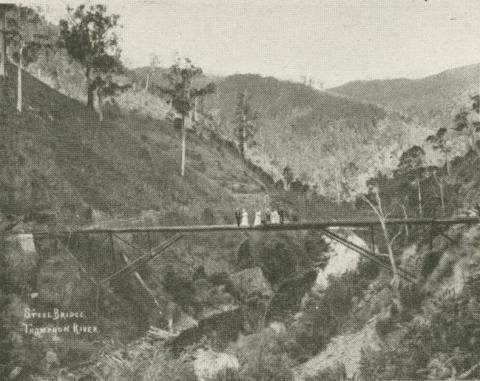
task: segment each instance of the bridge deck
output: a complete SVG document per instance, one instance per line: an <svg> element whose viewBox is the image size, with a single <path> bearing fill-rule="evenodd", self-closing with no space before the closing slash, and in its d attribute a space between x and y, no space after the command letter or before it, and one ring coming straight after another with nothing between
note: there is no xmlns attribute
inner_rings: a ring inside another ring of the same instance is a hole
<svg viewBox="0 0 480 381"><path fill-rule="evenodd" d="M345 219L343 220L329 220L310 222L289 223L279 224L271 224L256 226L216 225L195 225L173 226L155 226L110 228L106 227L93 227L69 230L40 231L32 232L37 235L46 235L69 234L75 233L82 234L131 233L164 232L173 233L239 231L284 231L307 230L348 227L352 228L373 227L380 226L380 221L376 219L350 220ZM439 219L423 218L397 219L390 219L385 222L389 225L442 225L447 226L459 224L475 224L480 222L480 217L459 217L455 218L443 218Z"/></svg>

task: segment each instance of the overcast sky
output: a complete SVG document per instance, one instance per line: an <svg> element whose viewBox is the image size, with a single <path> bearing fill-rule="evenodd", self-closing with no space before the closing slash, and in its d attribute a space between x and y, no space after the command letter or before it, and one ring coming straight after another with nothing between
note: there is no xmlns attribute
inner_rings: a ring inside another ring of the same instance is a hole
<svg viewBox="0 0 480 381"><path fill-rule="evenodd" d="M175 52L190 58L208 73L223 75L235 73L256 73L275 76L279 78L298 80L300 75L311 76L324 82L327 87L358 79L375 79L403 77L422 77L450 68L480 62L480 0L219 0L112 0L103 2L111 12L120 13L123 55L131 67L147 65L152 53L159 54L164 65L170 65ZM49 16L56 19L63 14L66 4L77 5L80 1L52 0L47 3Z"/></svg>

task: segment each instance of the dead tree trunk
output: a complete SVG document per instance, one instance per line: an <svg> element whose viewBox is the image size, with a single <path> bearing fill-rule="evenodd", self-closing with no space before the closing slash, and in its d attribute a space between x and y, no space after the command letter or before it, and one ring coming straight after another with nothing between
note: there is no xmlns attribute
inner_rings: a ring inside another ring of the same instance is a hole
<svg viewBox="0 0 480 381"><path fill-rule="evenodd" d="M91 75L91 68L87 67L86 72L86 76L87 96L87 108L94 110L94 88L91 82L90 73Z"/></svg>
<svg viewBox="0 0 480 381"><path fill-rule="evenodd" d="M22 113L23 97L22 86L23 64L23 43L19 51L19 61L17 75L17 111Z"/></svg>
<svg viewBox="0 0 480 381"><path fill-rule="evenodd" d="M183 177L185 174L185 169L186 149L186 133L185 122L185 118L186 117L182 116L182 124L181 128L182 132L182 144L181 163L181 176Z"/></svg>
<svg viewBox="0 0 480 381"><path fill-rule="evenodd" d="M442 216L444 216L446 215L446 211L444 193L444 188L443 183L436 173L434 173L433 176L439 188L440 198L441 202Z"/></svg>
<svg viewBox="0 0 480 381"><path fill-rule="evenodd" d="M446 174L449 175L450 175L450 167L449 156L447 151L444 152L445 160Z"/></svg>
<svg viewBox="0 0 480 381"><path fill-rule="evenodd" d="M242 119L241 123L240 140L240 151L242 158L245 158L245 154L246 136L246 116L243 110L242 111Z"/></svg>
<svg viewBox="0 0 480 381"><path fill-rule="evenodd" d="M341 204L341 188L339 171L336 167L335 170L335 178L336 196L336 202L338 206Z"/></svg>
<svg viewBox="0 0 480 381"><path fill-rule="evenodd" d="M418 178L417 177L416 181L418 197L418 203L419 217L422 218L423 216L422 194L421 189L420 179Z"/></svg>
<svg viewBox="0 0 480 381"><path fill-rule="evenodd" d="M405 219L408 219L408 216L407 211L405 205L399 202L398 204L399 204L401 208ZM405 227L405 243L409 242L408 241L409 235L409 228L408 224L405 224L404 229Z"/></svg>
<svg viewBox="0 0 480 381"><path fill-rule="evenodd" d="M6 47L7 49L6 42L6 15L4 11L0 10L0 77L2 77L6 76L6 72L5 68L6 62Z"/></svg>
<svg viewBox="0 0 480 381"><path fill-rule="evenodd" d="M98 108L99 121L102 122L103 122L104 118L103 107L103 100L102 89L100 88L97 89Z"/></svg>
<svg viewBox="0 0 480 381"><path fill-rule="evenodd" d="M362 197L376 214L381 226L385 242L387 247L388 255L393 275L391 284L393 289L394 302L400 310L401 309L401 305L399 292L400 280L398 273L398 269L396 263L392 245L393 245L394 240L398 237L398 233L391 239L386 222L387 216L383 209L381 199L378 190L374 191L376 205L372 202L365 196Z"/></svg>

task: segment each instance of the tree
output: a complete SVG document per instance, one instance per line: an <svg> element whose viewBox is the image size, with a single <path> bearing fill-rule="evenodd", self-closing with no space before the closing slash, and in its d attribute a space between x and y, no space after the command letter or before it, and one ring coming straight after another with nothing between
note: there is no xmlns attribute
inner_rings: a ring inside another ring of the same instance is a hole
<svg viewBox="0 0 480 381"><path fill-rule="evenodd" d="M400 307L399 290L400 280L393 250L393 244L396 238L400 235L402 230L400 229L397 234L391 238L386 221L390 214L384 208L380 194L380 188L374 185L370 187L370 195L361 195L361 197L370 207L377 217L380 223L388 253L388 257L392 268L393 277L392 278L392 284L394 291L395 300L394 300L398 307Z"/></svg>
<svg viewBox="0 0 480 381"><path fill-rule="evenodd" d="M433 149L441 152L444 156L444 162L446 170L448 176L450 173L450 164L449 162L450 158L450 154L452 150L448 143L447 134L447 128L442 127L433 135L427 137L426 141L431 144Z"/></svg>
<svg viewBox="0 0 480 381"><path fill-rule="evenodd" d="M60 20L60 31L63 42L67 51L72 58L78 61L85 66L85 70L87 95L87 107L94 110L94 93L103 82L95 79L99 77L102 78L121 69L120 54L120 49L118 45L118 38L114 31L118 23L119 15L113 14L108 16L106 6L102 5L97 5L88 7L81 5L75 10L68 8L69 20Z"/></svg>
<svg viewBox="0 0 480 381"><path fill-rule="evenodd" d="M352 188L357 188L357 193L361 187L359 186L358 181L360 173L360 169L354 161L349 161L345 166L340 172L336 166L335 169L335 177L336 199L337 205L341 205L342 195L347 198L352 196L355 193Z"/></svg>
<svg viewBox="0 0 480 381"><path fill-rule="evenodd" d="M216 88L214 83L209 83L205 86L201 88L197 88L193 87L192 80L196 77L200 76L203 72L201 68L193 65L190 59L186 58L183 61L178 59L169 69L165 76L167 82L167 86L156 86L160 93L169 99L174 110L181 116L182 144L181 167L181 176L184 176L185 172L186 136L185 118L188 117L195 104L196 100L214 92Z"/></svg>
<svg viewBox="0 0 480 381"><path fill-rule="evenodd" d="M478 94L471 97L472 104L470 110L464 108L457 113L454 118L454 130L458 132L466 137L469 148L480 158L480 151L478 143L479 139L478 135L480 132L480 95ZM477 120L475 120L475 114L477 114Z"/></svg>
<svg viewBox="0 0 480 381"><path fill-rule="evenodd" d="M290 187L290 185L294 179L294 175L292 170L290 166L287 165L283 170L283 174L287 188L288 190Z"/></svg>
<svg viewBox="0 0 480 381"><path fill-rule="evenodd" d="M15 4L0 4L0 77L6 76L6 72L5 67L7 59L7 38L10 32L7 28L7 23L8 13L15 9Z"/></svg>
<svg viewBox="0 0 480 381"><path fill-rule="evenodd" d="M429 166L426 170L427 171L428 175L432 176L439 189L439 195L441 203L442 215L445 216L446 214L445 196L444 185L445 187L444 181L444 177L438 174L441 172L439 168L435 166Z"/></svg>
<svg viewBox="0 0 480 381"><path fill-rule="evenodd" d="M98 108L99 120L102 121L104 120L103 105L103 101L105 97L109 96L113 96L118 93L126 90L130 88L132 84L120 85L114 82L111 75L107 75L105 78L99 75L98 75L92 83L92 85L96 90L97 97L98 101Z"/></svg>
<svg viewBox="0 0 480 381"><path fill-rule="evenodd" d="M253 109L250 104L251 97L245 92L240 92L237 97L237 103L235 111L235 117L234 122L236 123L236 127L234 131L242 157L245 158L245 151L246 145L248 140L252 139L256 132L256 126L254 122L258 117L257 113Z"/></svg>
<svg viewBox="0 0 480 381"><path fill-rule="evenodd" d="M8 21L14 24L14 28L11 32L8 40L8 44L15 52L13 57L17 64L17 111L22 113L23 103L23 91L22 82L24 66L30 64L38 58L38 54L41 49L47 49L51 48L52 42L48 40L53 36L53 32L40 17L38 13L32 8L18 6L16 10L16 15Z"/></svg>
<svg viewBox="0 0 480 381"><path fill-rule="evenodd" d="M147 72L147 76L145 86L145 91L148 91L150 82L150 76L154 74L157 67L159 67L160 63L160 59L158 55L152 54L150 58L151 58L150 62L149 71Z"/></svg>
<svg viewBox="0 0 480 381"><path fill-rule="evenodd" d="M413 146L402 154L396 171L395 170L396 175L400 176L404 176L410 181L415 184L417 190L418 202L418 206L419 216L423 217L422 193L421 186L421 182L425 174L425 152L422 147L417 146Z"/></svg>

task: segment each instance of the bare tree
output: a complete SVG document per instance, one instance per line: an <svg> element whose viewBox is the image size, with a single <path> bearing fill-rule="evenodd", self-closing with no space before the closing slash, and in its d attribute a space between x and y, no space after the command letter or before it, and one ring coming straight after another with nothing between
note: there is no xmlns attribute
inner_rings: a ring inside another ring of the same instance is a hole
<svg viewBox="0 0 480 381"><path fill-rule="evenodd" d="M393 244L396 239L401 233L401 229L391 238L390 235L387 224L387 220L390 215L384 209L378 187L375 186L371 188L371 192L373 195L373 200L370 200L365 194L360 197L369 205L372 210L376 215L380 223L388 253L387 255L389 259L392 270L393 275L391 283L395 293L395 295L398 299L398 292L400 280L393 250ZM396 300L397 304L399 305L399 300Z"/></svg>

